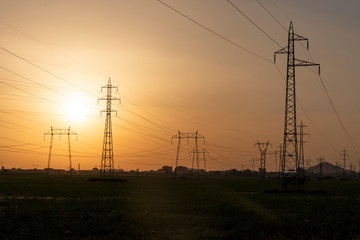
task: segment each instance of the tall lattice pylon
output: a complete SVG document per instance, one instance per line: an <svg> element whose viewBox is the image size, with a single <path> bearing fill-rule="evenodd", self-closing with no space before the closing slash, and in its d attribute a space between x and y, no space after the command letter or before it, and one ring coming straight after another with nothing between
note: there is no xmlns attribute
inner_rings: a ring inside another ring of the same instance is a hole
<svg viewBox="0 0 360 240"><path fill-rule="evenodd" d="M288 34L288 46L285 47L274 53L274 63L276 60L276 54L287 54L287 68L286 91L285 116L285 120L283 144L282 160L283 162L281 172L281 186L285 187L287 181L289 183L288 179L296 178L296 184L300 187L299 176L298 144L297 135L296 108L295 74L295 68L299 66L321 66L315 63L297 59L295 57L295 41L307 41L307 49L309 45L308 39L294 33L293 23L291 21L290 24ZM320 67L319 68L319 74L320 72Z"/></svg>
<svg viewBox="0 0 360 240"><path fill-rule="evenodd" d="M105 100L106 102L106 109L101 111L106 113L106 117L104 134L102 154L101 163L101 167L100 171L102 175L109 175L113 174L114 170L114 161L113 146L112 125L111 114L116 111L111 108L111 104L113 100L119 100L120 102L120 98L112 97L112 88L116 88L117 91L117 86L113 86L111 83L111 79L109 78L107 85L101 87L101 90L105 88L107 89L107 93L106 97L100 98L97 100Z"/></svg>

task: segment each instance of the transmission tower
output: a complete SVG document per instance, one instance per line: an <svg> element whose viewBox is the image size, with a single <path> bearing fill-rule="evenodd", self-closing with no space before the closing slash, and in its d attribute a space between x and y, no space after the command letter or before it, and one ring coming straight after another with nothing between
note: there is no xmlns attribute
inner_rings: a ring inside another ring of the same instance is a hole
<svg viewBox="0 0 360 240"><path fill-rule="evenodd" d="M265 178L266 176L266 152L269 145L271 145L269 141L265 143L262 143L258 141L257 142L255 145L255 146L257 145L261 154L260 163L259 174L261 178Z"/></svg>
<svg viewBox="0 0 360 240"><path fill-rule="evenodd" d="M290 24L288 34L288 45L285 47L274 53L274 62L276 62L276 54L287 54L287 70L286 89L285 118L284 131L282 160L283 162L281 172L281 183L282 187L285 187L286 178L291 178L295 177L298 187L300 187L299 176L298 146L297 139L296 105L295 76L295 68L299 66L319 66L321 65L295 58L295 41L307 41L307 48L309 48L309 43L308 39L294 33L293 23L291 21ZM319 68L319 74L320 72L320 66Z"/></svg>
<svg viewBox="0 0 360 240"><path fill-rule="evenodd" d="M199 155L197 154L202 154L203 158L204 168L205 173L206 171L206 154L210 154L209 153L204 147L203 151L196 152L195 149L195 148L192 149L194 150L190 152L192 155L192 169L194 169L195 156ZM200 165L198 161L197 164L197 171L199 172L200 170L199 165Z"/></svg>
<svg viewBox="0 0 360 240"><path fill-rule="evenodd" d="M115 97L112 97L112 90L113 88L118 89L117 86L113 86L111 83L111 79L109 78L107 85L101 87L101 92L105 87L107 91L107 93L106 97L100 98L97 101L104 100L106 101L106 109L101 111L106 113L106 117L104 134L102 154L101 162L101 166L100 173L105 176L105 175L109 175L113 174L114 170L114 161L113 148L112 125L111 116L113 112L118 113L110 107L113 100L119 100L120 103L120 99Z"/></svg>
<svg viewBox="0 0 360 240"><path fill-rule="evenodd" d="M194 152L196 156L197 165L198 171L199 169L199 154L198 143L198 139L203 139L203 143L205 144L205 137L199 134L197 130L195 133L182 133L179 131L178 130L178 134L173 136L171 139L171 140L176 139L178 139L177 153L176 158L176 162L174 172L176 177L178 164L180 154L181 140L182 139L186 139L188 145L190 139L194 139L195 145L195 150Z"/></svg>
<svg viewBox="0 0 360 240"><path fill-rule="evenodd" d="M299 136L300 134L299 152L299 164L300 164L299 168L302 169L299 171L304 172L305 170L305 164L304 147L304 143L308 143L305 141L304 140L304 136L310 136L310 134L308 133L304 133L304 127L308 127L306 125L305 126L301 120L300 126L299 127L300 131Z"/></svg>
<svg viewBox="0 0 360 240"><path fill-rule="evenodd" d="M275 165L276 163L275 171L280 173L281 166L282 160L281 162L282 154L282 146L280 143L279 148L279 150L275 150L274 154L275 156Z"/></svg>
<svg viewBox="0 0 360 240"><path fill-rule="evenodd" d="M341 155L341 159L343 162L343 172L345 175L347 164L346 166L347 157L349 157L349 153L348 155L347 152L345 148L344 148L343 152L342 150L340 157Z"/></svg>
<svg viewBox="0 0 360 240"><path fill-rule="evenodd" d="M69 170L71 174L72 164L71 153L70 136L72 135L76 135L77 137L77 133L71 131L70 127L67 129L54 129L52 126L49 132L44 133L44 141L46 135L50 135L51 136L50 141L49 153L48 158L48 162L47 173L49 174L50 167L50 163L52 154L53 136L55 135L59 135L61 141L61 136L63 135L67 135L68 137L68 148L69 166Z"/></svg>

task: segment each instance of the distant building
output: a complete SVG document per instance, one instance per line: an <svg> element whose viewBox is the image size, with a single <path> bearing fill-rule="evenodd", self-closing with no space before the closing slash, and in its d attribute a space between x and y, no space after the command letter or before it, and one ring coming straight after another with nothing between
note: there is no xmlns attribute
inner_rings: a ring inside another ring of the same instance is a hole
<svg viewBox="0 0 360 240"><path fill-rule="evenodd" d="M162 169L161 169L164 174L171 174L173 170L173 167L171 166L163 166Z"/></svg>
<svg viewBox="0 0 360 240"><path fill-rule="evenodd" d="M175 168L175 172L178 174L187 173L188 172L188 168L183 166L179 166Z"/></svg>

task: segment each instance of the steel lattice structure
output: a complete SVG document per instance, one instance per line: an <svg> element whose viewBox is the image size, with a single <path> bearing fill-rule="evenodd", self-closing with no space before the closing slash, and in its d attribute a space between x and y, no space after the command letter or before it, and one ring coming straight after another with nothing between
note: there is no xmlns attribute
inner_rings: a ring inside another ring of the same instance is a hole
<svg viewBox="0 0 360 240"><path fill-rule="evenodd" d="M274 63L276 60L276 54L287 54L287 68L286 91L285 116L284 137L283 139L281 179L282 185L284 188L285 179L289 177L291 178L295 176L298 187L299 185L299 173L298 144L297 133L296 110L296 102L295 79L295 68L299 66L321 66L315 63L297 59L295 57L295 41L307 41L307 48L309 48L309 43L308 39L299 35L294 33L293 23L291 21L290 24L288 34L288 46L285 47L274 53ZM319 74L320 72L320 67L319 68Z"/></svg>
<svg viewBox="0 0 360 240"><path fill-rule="evenodd" d="M117 89L117 86L112 86L110 77L106 86L102 86L101 89L105 88L107 89L107 93L106 97L100 98L97 100L105 100L106 102L106 109L101 111L106 113L106 117L104 135L102 153L101 163L101 167L100 171L102 175L109 175L113 174L114 170L114 161L113 146L112 125L111 114L116 111L111 108L111 104L113 100L119 100L120 102L120 98L112 97L112 89L115 88Z"/></svg>
<svg viewBox="0 0 360 240"><path fill-rule="evenodd" d="M268 146L271 145L269 141L265 143L260 143L258 140L256 144L255 145L255 146L257 145L261 154L260 163L259 174L261 178L265 178L266 176L266 154Z"/></svg>
<svg viewBox="0 0 360 240"><path fill-rule="evenodd" d="M189 143L189 139L194 139L195 141L195 148L194 153L196 156L197 164L197 168L199 172L199 154L198 143L198 139L203 139L203 143L205 144L205 137L199 134L197 130L195 133L183 133L179 131L178 130L178 134L172 137L171 140L174 139L178 139L177 153L176 158L176 162L174 172L176 176L176 170L178 166L178 162L180 153L181 141L181 139L187 139L188 144Z"/></svg>
<svg viewBox="0 0 360 240"><path fill-rule="evenodd" d="M44 141L46 135L50 135L51 136L50 143L48 159L48 163L47 172L49 175L50 167L50 163L52 154L53 136L55 135L59 135L61 140L61 136L63 135L67 135L68 137L68 148L69 166L69 170L71 174L72 168L72 157L71 153L70 136L72 135L76 135L77 137L77 133L76 133L70 129L70 127L67 129L54 129L52 126L50 130L50 131L46 133L44 133Z"/></svg>
<svg viewBox="0 0 360 240"><path fill-rule="evenodd" d="M345 148L344 148L340 155L343 162L343 173L347 173L346 172L347 163L346 165L347 160L347 157L349 157L349 153L348 155L347 152Z"/></svg>
<svg viewBox="0 0 360 240"><path fill-rule="evenodd" d="M206 171L206 154L210 154L209 153L204 147L203 151L200 151L196 152L194 147L193 150L189 153L192 154L192 168L191 168L193 171L194 167L195 157L199 155L200 154L202 154L203 158L204 168L205 173ZM197 170L199 173L200 169L200 164L198 159L197 164Z"/></svg>
<svg viewBox="0 0 360 240"><path fill-rule="evenodd" d="M299 154L299 167L303 173L305 170L305 162L304 147L304 143L306 143L306 141L304 141L304 136L310 136L310 134L306 133L304 133L304 128L308 126L304 125L302 121L301 120L299 128L300 130L300 142L299 147L300 145Z"/></svg>

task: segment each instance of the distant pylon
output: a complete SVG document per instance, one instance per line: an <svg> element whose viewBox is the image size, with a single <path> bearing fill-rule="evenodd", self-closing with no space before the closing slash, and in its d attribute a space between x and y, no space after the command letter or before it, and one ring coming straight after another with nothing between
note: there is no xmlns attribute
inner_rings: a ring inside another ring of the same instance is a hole
<svg viewBox="0 0 360 240"><path fill-rule="evenodd" d="M204 147L203 151L197 152L196 154L195 149L194 147L193 149L190 153L192 154L192 169L194 169L194 165L195 157L196 156L199 154L202 154L203 156L204 170L206 173L206 154L210 154L209 153ZM198 173L200 171L199 166L200 165L198 161L197 164L197 169Z"/></svg>
<svg viewBox="0 0 360 240"><path fill-rule="evenodd" d="M341 153L341 156L340 154L342 161L343 159L343 173L347 172L346 171L346 167L347 167L346 163L347 161L347 157L349 157L349 153L348 155L347 152L345 148L344 149Z"/></svg>
<svg viewBox="0 0 360 240"><path fill-rule="evenodd" d="M112 97L112 89L115 88L117 89L117 86L112 86L110 77L106 86L102 86L101 89L105 88L107 89L107 93L106 97L100 98L97 101L104 100L106 101L106 109L101 111L106 113L106 117L104 135L102 152L101 165L100 173L103 175L109 175L113 174L114 170L114 162L113 147L112 126L111 113L113 112L117 113L116 110L111 109L111 102L114 100L119 100L120 102L120 98Z"/></svg>
<svg viewBox="0 0 360 240"><path fill-rule="evenodd" d="M282 160L281 162L282 154L282 146L280 143L279 148L279 150L275 150L274 154L275 156L275 165L276 163L275 171L279 173L280 175L281 166Z"/></svg>
<svg viewBox="0 0 360 240"><path fill-rule="evenodd" d="M283 142L283 155L282 159L283 163L283 167L281 170L281 185L283 188L288 184L294 184L289 182L284 178L291 178L295 177L298 187L300 187L299 176L298 146L297 139L296 105L295 76L295 68L298 66L318 66L320 65L314 63L301 60L295 58L295 41L307 41L307 49L309 46L308 39L294 33L293 23L291 21L290 24L288 34L288 46L285 47L274 53L274 62L276 62L276 54L287 54L287 69L286 90L285 113L284 135ZM320 67L319 68L319 74L320 72Z"/></svg>
<svg viewBox="0 0 360 240"><path fill-rule="evenodd" d="M61 140L61 135L68 135L68 148L69 166L69 170L71 173L72 165L72 158L71 153L70 136L72 135L76 135L78 134L72 131L71 131L70 127L67 129L54 129L52 126L50 130L51 131L44 133L44 141L46 135L50 135L51 136L50 143L48 159L48 163L47 172L49 174L50 167L50 163L52 154L53 136L55 135L59 135Z"/></svg>
<svg viewBox="0 0 360 240"><path fill-rule="evenodd" d="M304 143L308 143L305 141L304 140L304 136L310 136L310 134L308 133L304 133L304 128L308 126L304 125L302 121L301 122L299 127L300 131L299 135L300 135L299 152L299 167L301 170L301 172L304 172L305 170L305 164L304 147Z"/></svg>
<svg viewBox="0 0 360 240"><path fill-rule="evenodd" d="M197 168L199 171L199 154L198 143L198 139L203 139L205 145L205 137L199 134L197 130L195 133L182 133L179 131L178 130L178 134L173 136L171 139L171 140L176 139L178 139L177 153L176 157L175 170L174 168L175 177L177 174L177 170L180 153L181 141L183 138L187 139L187 143L189 143L189 139L194 139L195 141L195 150L194 152L196 156L197 164Z"/></svg>
<svg viewBox="0 0 360 240"><path fill-rule="evenodd" d="M258 140L256 144L255 145L255 146L257 145L261 154L260 163L259 174L261 178L265 178L266 176L266 152L269 145L271 145L269 141L265 143L260 143Z"/></svg>

